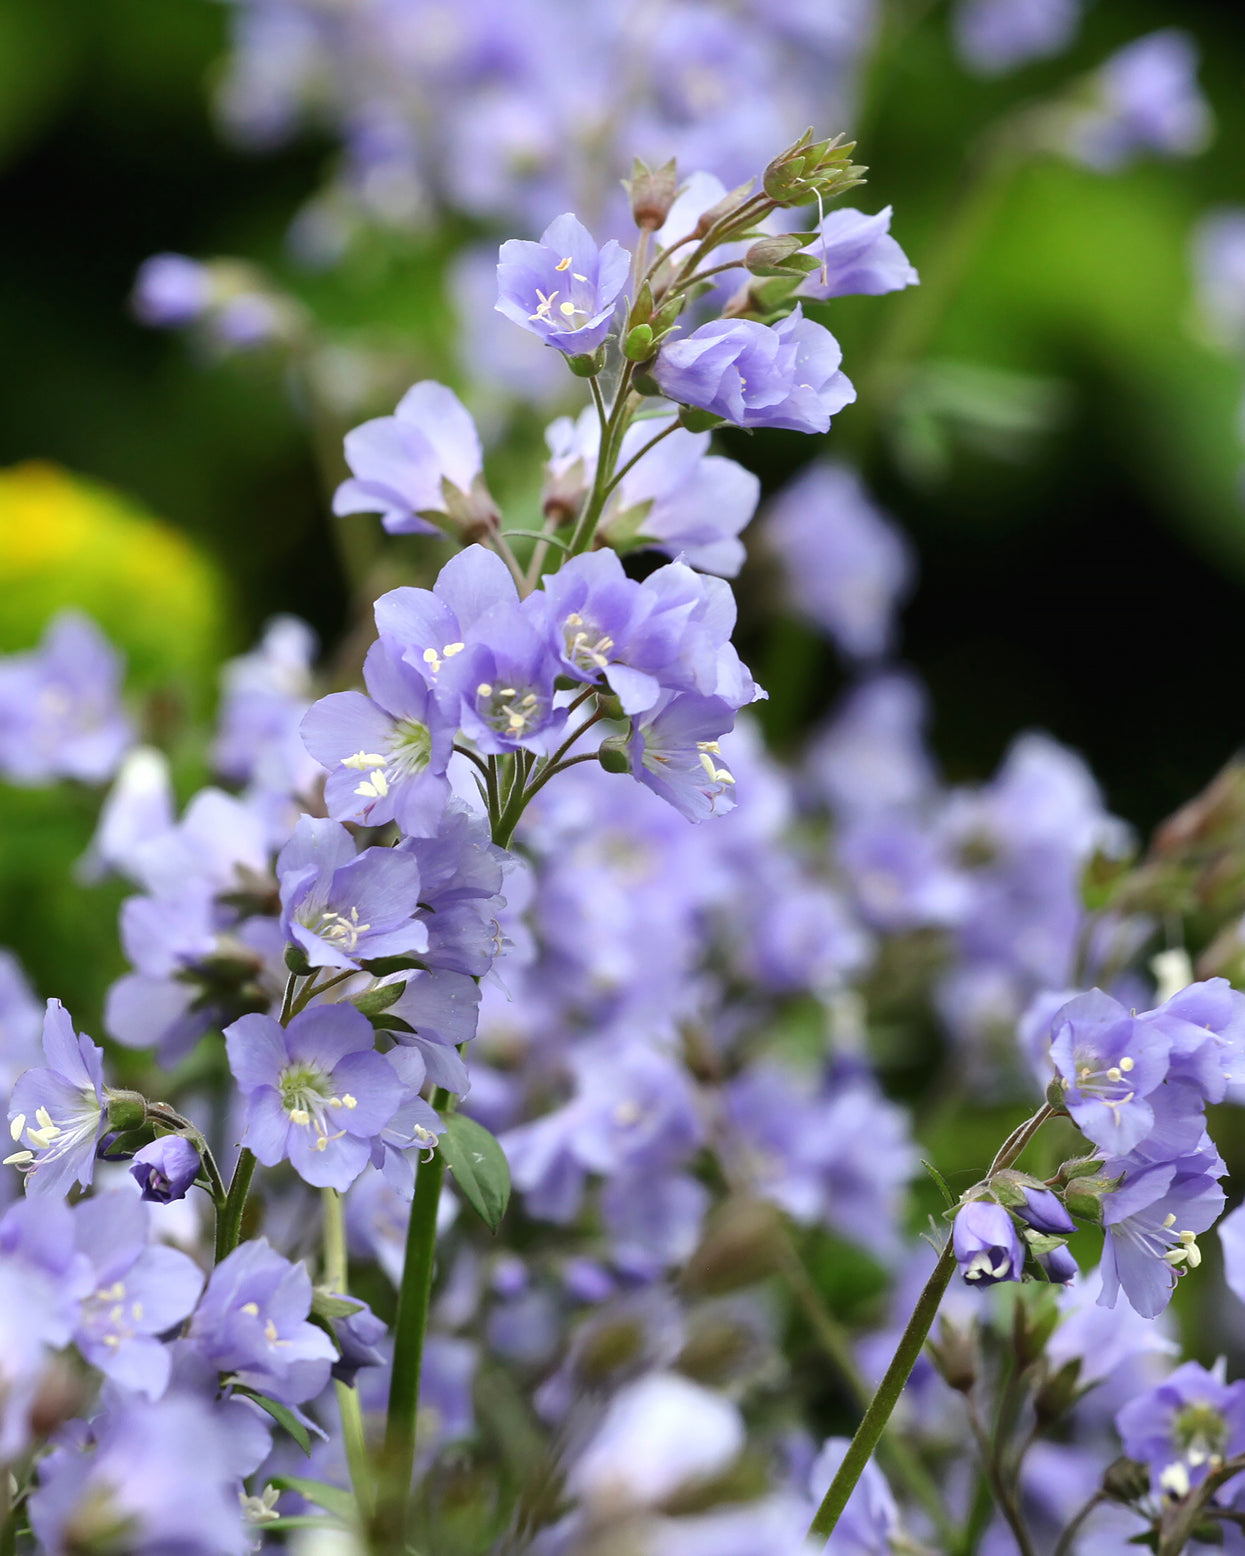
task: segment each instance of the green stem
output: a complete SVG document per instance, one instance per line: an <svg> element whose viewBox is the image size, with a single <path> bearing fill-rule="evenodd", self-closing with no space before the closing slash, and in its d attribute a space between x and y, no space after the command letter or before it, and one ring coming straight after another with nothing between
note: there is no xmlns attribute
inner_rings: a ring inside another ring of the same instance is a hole
<svg viewBox="0 0 1245 1556"><path fill-rule="evenodd" d="M339 1380L335 1384L348 1467L356 1502L363 1523L372 1515L374 1497L370 1462L368 1457L360 1402L356 1389ZM344 1296L348 1294L348 1261L342 1196L333 1188L324 1188L322 1192L324 1250L324 1281L330 1292Z"/></svg>
<svg viewBox="0 0 1245 1556"><path fill-rule="evenodd" d="M866 1408L870 1400L870 1386L856 1364L848 1336L824 1303L789 1237L784 1242L782 1258L784 1273L822 1349L861 1408ZM885 1467L895 1479L901 1481L926 1511L948 1549L955 1536L936 1483L919 1459L899 1439L882 1440L878 1451Z"/></svg>
<svg viewBox="0 0 1245 1556"><path fill-rule="evenodd" d="M240 1149L224 1205L218 1213L216 1235L215 1262L219 1263L237 1248L240 1241L242 1220L249 1188L257 1160L250 1150L244 1147Z"/></svg>
<svg viewBox="0 0 1245 1556"><path fill-rule="evenodd" d="M358 969L348 969L317 985L313 978L293 1002L290 1014L290 1018L302 1012L310 1003L313 998L358 975Z"/></svg>
<svg viewBox="0 0 1245 1556"><path fill-rule="evenodd" d="M1097 1490L1080 1508L1062 1532L1052 1556L1070 1556L1075 1538L1082 1525L1094 1510L1106 1500L1106 1494L1101 1490Z"/></svg>
<svg viewBox="0 0 1245 1556"><path fill-rule="evenodd" d="M591 544L608 496L609 486L622 437L629 423L632 409L630 390L635 364L627 361L621 373L613 408L603 421L596 470L592 487L577 521L568 549L569 555L577 555L587 550ZM594 378L592 384L599 417L603 415L604 408L599 389Z"/></svg>
<svg viewBox="0 0 1245 1556"><path fill-rule="evenodd" d="M657 444L680 427L679 418L676 416L662 431L657 434L623 465L610 480L605 490L605 496L608 498L638 461L651 451Z"/></svg>
<svg viewBox="0 0 1245 1556"><path fill-rule="evenodd" d="M922 1292L890 1364L853 1438L846 1454L810 1526L809 1536L824 1541L828 1539L874 1451L924 1344L956 1265L953 1249L948 1242Z"/></svg>
<svg viewBox="0 0 1245 1556"><path fill-rule="evenodd" d="M890 1363L811 1524L810 1537L828 1539L874 1451L924 1345L956 1265L952 1243L948 1240L921 1294ZM997 1152L989 1170L988 1177L1012 1164L1054 1111L1048 1103L1010 1135Z"/></svg>
<svg viewBox="0 0 1245 1556"><path fill-rule="evenodd" d="M981 1463L993 1492L995 1502L1012 1532L1021 1556L1034 1556L1033 1547L1015 1499L1004 1482L999 1465L999 1454L989 1441L983 1428L977 1410L970 1397L966 1395L965 1400L971 1430Z"/></svg>
<svg viewBox="0 0 1245 1556"><path fill-rule="evenodd" d="M378 1547L383 1550L401 1550L407 1521L416 1448L416 1429L423 1348L432 1288L438 1204L445 1171L445 1156L438 1151L419 1165L408 1227L403 1274L394 1326L394 1351L383 1458L382 1500L378 1513ZM434 1107L444 1107L444 1093L438 1091L433 1100Z"/></svg>

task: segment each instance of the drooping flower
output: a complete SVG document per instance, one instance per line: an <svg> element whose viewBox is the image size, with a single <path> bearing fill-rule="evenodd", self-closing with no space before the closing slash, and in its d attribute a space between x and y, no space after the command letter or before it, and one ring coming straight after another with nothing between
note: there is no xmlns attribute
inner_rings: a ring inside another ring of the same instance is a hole
<svg viewBox="0 0 1245 1556"><path fill-rule="evenodd" d="M353 475L338 487L332 504L335 514L379 513L388 533L435 534L439 526L424 516L462 516L474 496L479 503L489 500L483 489L481 444L473 419L452 390L430 379L415 384L402 398L392 416L373 419L352 430L345 438L345 456Z"/></svg>
<svg viewBox="0 0 1245 1556"><path fill-rule="evenodd" d="M315 1006L296 1015L284 1029L272 1018L258 1013L245 1016L224 1030L230 1066L247 1105L242 1143L267 1167L286 1159L307 1183L345 1191L368 1163L374 1142L402 1100L392 1067L374 1049L374 1032L367 1018L349 1004Z"/></svg>
<svg viewBox="0 0 1245 1556"><path fill-rule="evenodd" d="M889 205L871 217L853 208L842 208L829 213L818 224L818 235L807 247L808 256L819 261L819 267L800 283L800 295L821 301L848 295L879 296L918 284L920 278L897 241L889 235L893 210Z"/></svg>
<svg viewBox="0 0 1245 1556"><path fill-rule="evenodd" d="M726 765L717 742L734 726L735 710L724 699L686 693L664 696L635 720L627 748L631 773L691 821L698 821L714 814L724 814L735 807L734 776Z"/></svg>
<svg viewBox="0 0 1245 1556"><path fill-rule="evenodd" d="M86 1188L92 1181L97 1144L104 1130L106 1096L103 1080L103 1050L85 1035L76 1034L69 1014L59 1000L49 999L44 1021L43 1048L48 1067L26 1070L15 1083L8 1111L10 1134L17 1148L4 1162L18 1166L25 1175L27 1193L65 1195L74 1181Z"/></svg>
<svg viewBox="0 0 1245 1556"><path fill-rule="evenodd" d="M964 1280L971 1285L987 1286L1004 1281L1019 1281L1023 1270L1024 1253L1013 1218L1002 1205L988 1200L974 1200L963 1206L956 1215L953 1227L953 1248Z"/></svg>
<svg viewBox="0 0 1245 1556"><path fill-rule="evenodd" d="M829 429L832 416L855 399L855 390L840 368L842 352L829 330L803 317L800 307L773 327L749 320L717 320L702 326L684 340L674 340L660 349L652 374L665 396L677 403L708 411L735 425L751 428L769 427L823 433Z"/></svg>
<svg viewBox="0 0 1245 1556"><path fill-rule="evenodd" d="M134 1153L129 1170L142 1191L142 1199L152 1203L167 1204L184 1198L194 1183L202 1167L200 1154L187 1138L180 1135L165 1135Z"/></svg>
<svg viewBox="0 0 1245 1556"><path fill-rule="evenodd" d="M498 311L569 356L592 353L608 336L616 304L626 284L631 256L613 239L599 249L588 232L572 213L563 214L548 226L538 243L512 239L501 245L498 269Z"/></svg>

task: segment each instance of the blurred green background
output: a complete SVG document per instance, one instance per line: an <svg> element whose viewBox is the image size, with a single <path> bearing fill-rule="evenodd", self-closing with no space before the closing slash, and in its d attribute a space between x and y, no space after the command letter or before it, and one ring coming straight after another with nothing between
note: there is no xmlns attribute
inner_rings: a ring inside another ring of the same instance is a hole
<svg viewBox="0 0 1245 1556"><path fill-rule="evenodd" d="M1107 178L1046 158L1024 168L985 210L945 314L930 315L916 387L898 420L871 411L867 388L888 334L931 304L920 294L843 300L828 311L863 401L840 417L825 444L783 435L725 440L774 490L805 460L827 450L860 459L877 494L917 543L922 583L905 616L903 653L932 689L935 746L951 779L984 779L1015 732L1041 726L1086 754L1116 811L1146 829L1204 783L1241 741L1245 527L1238 418L1245 368L1199 336L1192 306L1189 230L1210 206L1245 202L1245 14L1239 4L1098 0L1071 54L989 84L967 76L952 58L944 4L929 5L876 62L857 155L872 169L862 208L895 205L894 232L928 279L949 239L981 134L1004 110L1053 90L1138 34L1176 21L1197 36L1218 132L1208 152L1189 162L1146 162ZM341 427L310 429L285 371L267 356L208 363L177 337L139 328L125 303L138 265L155 250L242 255L265 266L330 326L383 341L409 376L454 377L438 277L453 234L365 249L333 273L301 273L284 246L290 218L318 186L332 144L312 137L262 157L224 147L213 130L207 98L226 45L227 6L207 0L0 0L0 168L8 239L0 253L0 470L0 651L30 646L56 604L79 602L125 647L149 725L176 741L209 712L218 660L249 645L269 614L296 611L334 645L351 620L325 501ZM27 905L10 937L43 990L90 999L119 965L109 896L49 888L88 840L95 806L86 795L0 791L0 878ZM845 676L829 648L755 609L748 573L741 582L745 651L770 685L769 732L785 748L831 703Z"/></svg>

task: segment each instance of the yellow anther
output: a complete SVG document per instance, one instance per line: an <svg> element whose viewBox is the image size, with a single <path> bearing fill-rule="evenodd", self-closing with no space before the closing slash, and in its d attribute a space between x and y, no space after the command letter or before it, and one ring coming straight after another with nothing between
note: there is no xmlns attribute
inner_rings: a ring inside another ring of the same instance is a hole
<svg viewBox="0 0 1245 1556"><path fill-rule="evenodd" d="M1131 1072L1135 1066L1135 1062L1130 1056L1122 1056L1119 1062L1119 1069L1126 1073Z"/></svg>
<svg viewBox="0 0 1245 1556"><path fill-rule="evenodd" d="M564 317L570 318L578 311L572 302L568 301L561 304L559 310Z"/></svg>
<svg viewBox="0 0 1245 1556"><path fill-rule="evenodd" d="M357 1099L349 1093L345 1093L341 1099L339 1105L343 1106L349 1110L354 1110L357 1106Z"/></svg>
<svg viewBox="0 0 1245 1556"><path fill-rule="evenodd" d="M12 1121L10 1125L10 1134L13 1141L19 1140L26 1125L26 1115L20 1112Z"/></svg>
<svg viewBox="0 0 1245 1556"><path fill-rule="evenodd" d="M3 1159L3 1165L25 1165L35 1159L35 1153L27 1149L11 1153Z"/></svg>
<svg viewBox="0 0 1245 1556"><path fill-rule="evenodd" d="M357 786L354 792L358 795L369 798L386 798L389 792L389 783L383 771L376 769L370 779L364 781Z"/></svg>
<svg viewBox="0 0 1245 1556"><path fill-rule="evenodd" d="M44 1129L52 1129L56 1128L54 1122L45 1106L40 1106L36 1111L35 1117L38 1124Z"/></svg>
<svg viewBox="0 0 1245 1556"><path fill-rule="evenodd" d="M1176 1218L1175 1214L1173 1213L1165 1217L1163 1224L1164 1228L1170 1228L1175 1224Z"/></svg>
<svg viewBox="0 0 1245 1556"><path fill-rule="evenodd" d="M367 771L371 769L385 766L386 758L382 755L375 753L368 753L361 750L352 756L342 759L340 765L358 771Z"/></svg>
<svg viewBox="0 0 1245 1556"><path fill-rule="evenodd" d="M302 1126L307 1125L310 1121L310 1114L305 1108L299 1107L288 1109L288 1115L292 1123Z"/></svg>
<svg viewBox="0 0 1245 1556"><path fill-rule="evenodd" d="M246 1302L240 1309L241 1312L254 1317L259 1317L259 1306L254 1302Z"/></svg>
<svg viewBox="0 0 1245 1556"><path fill-rule="evenodd" d="M142 1302L134 1302L131 1306L131 1312L132 1318L136 1321L141 1321L144 1315L144 1308Z"/></svg>
<svg viewBox="0 0 1245 1556"><path fill-rule="evenodd" d="M318 1151L323 1151L327 1148L328 1140L327 1135L319 1134L315 1140L314 1149Z"/></svg>
<svg viewBox="0 0 1245 1556"><path fill-rule="evenodd" d="M492 695L493 689L492 684L485 682L481 682L477 687L477 695L483 697L488 697Z"/></svg>
<svg viewBox="0 0 1245 1556"><path fill-rule="evenodd" d="M466 646L464 642L456 642L444 646L443 655L446 658L451 658L463 651Z"/></svg>
<svg viewBox="0 0 1245 1556"><path fill-rule="evenodd" d="M569 269L572 262L572 256L566 256L555 266L555 270L559 272L564 272Z"/></svg>
<svg viewBox="0 0 1245 1556"><path fill-rule="evenodd" d="M1121 1081L1123 1072L1121 1068L1113 1066L1106 1071L1107 1078L1113 1082Z"/></svg>
<svg viewBox="0 0 1245 1556"><path fill-rule="evenodd" d="M270 1319L266 1322L264 1332L266 1338L270 1344L274 1344L278 1342L279 1337L277 1329L273 1321Z"/></svg>

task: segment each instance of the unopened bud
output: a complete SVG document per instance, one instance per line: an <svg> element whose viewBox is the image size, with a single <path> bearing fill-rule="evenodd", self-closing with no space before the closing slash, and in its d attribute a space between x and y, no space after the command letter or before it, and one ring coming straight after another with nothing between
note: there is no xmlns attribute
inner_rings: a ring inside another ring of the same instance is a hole
<svg viewBox="0 0 1245 1556"><path fill-rule="evenodd" d="M296 976L309 976L313 970L305 952L300 945L290 943L285 946L284 959L287 969Z"/></svg>
<svg viewBox="0 0 1245 1556"><path fill-rule="evenodd" d="M939 1375L948 1386L961 1393L968 1393L974 1386L978 1372L978 1350L973 1330L962 1331L945 1317L941 1320L937 1338L928 1342L927 1349Z"/></svg>
<svg viewBox="0 0 1245 1556"><path fill-rule="evenodd" d="M631 361L641 362L646 360L654 354L654 336L652 328L648 323L635 325L627 334L623 346L624 355Z"/></svg>
<svg viewBox="0 0 1245 1556"><path fill-rule="evenodd" d="M123 1134L142 1127L147 1117L147 1100L139 1093L127 1090L107 1090L106 1095L106 1114L108 1130L118 1134Z"/></svg>
<svg viewBox="0 0 1245 1556"><path fill-rule="evenodd" d="M703 409L687 406L682 406L679 413L679 425L694 434L709 431L724 424L725 418Z"/></svg>
<svg viewBox="0 0 1245 1556"><path fill-rule="evenodd" d="M1102 1488L1106 1496L1116 1501L1129 1504L1139 1501L1150 1492L1150 1477L1148 1467L1142 1462L1122 1456L1112 1462L1103 1475Z"/></svg>
<svg viewBox="0 0 1245 1556"><path fill-rule="evenodd" d="M688 1289L699 1293L714 1294L741 1289L764 1279L781 1267L785 1243L779 1214L775 1208L763 1201L736 1199L723 1204L711 1218L698 1248L692 1255L683 1273L682 1284Z"/></svg>
<svg viewBox="0 0 1245 1556"><path fill-rule="evenodd" d="M753 180L749 180L730 192L701 214L693 234L694 238L704 238L714 228L721 224L726 224L729 233L730 219L744 206L753 187ZM728 236L724 232L721 237Z"/></svg>
<svg viewBox="0 0 1245 1556"><path fill-rule="evenodd" d="M1044 1424L1053 1423L1063 1418L1072 1408L1082 1392L1079 1381L1081 1368L1080 1358L1073 1358L1041 1382L1033 1394L1033 1407L1038 1421Z"/></svg>
<svg viewBox="0 0 1245 1556"><path fill-rule="evenodd" d="M1094 1176L1103 1165L1101 1156L1087 1156L1067 1160L1058 1168L1057 1179L1061 1185L1066 1185L1075 1179Z"/></svg>
<svg viewBox="0 0 1245 1556"><path fill-rule="evenodd" d="M651 231L663 226L677 193L678 181L676 162L672 159L656 170L651 170L637 157L634 161L631 179L622 181L629 194L633 218L638 228Z"/></svg>
<svg viewBox="0 0 1245 1556"><path fill-rule="evenodd" d="M600 764L606 772L613 774L622 774L631 772L631 765L625 741L612 737L602 743L597 753Z"/></svg>
<svg viewBox="0 0 1245 1556"><path fill-rule="evenodd" d="M1102 1220L1102 1200L1114 1181L1095 1176L1076 1178L1069 1182L1063 1196L1064 1204L1070 1213L1080 1219L1100 1224Z"/></svg>
<svg viewBox="0 0 1245 1556"><path fill-rule="evenodd" d="M582 378L592 378L598 375L603 369L605 359L604 344L592 353L576 355L567 357L568 366L575 375Z"/></svg>
<svg viewBox="0 0 1245 1556"><path fill-rule="evenodd" d="M744 266L752 274L765 277L794 275L802 277L816 269L819 261L801 252L809 238L810 234L790 233L764 237L751 245L744 257Z"/></svg>
<svg viewBox="0 0 1245 1556"><path fill-rule="evenodd" d="M1045 1347L1061 1316L1054 1289L1050 1286L1030 1284L1015 1289L1013 1307L1012 1344L1018 1367L1026 1367L1043 1355ZM1034 1252L1044 1251L1037 1248L1031 1235L1025 1235ZM1062 1246L1059 1239L1041 1239L1057 1246Z"/></svg>
<svg viewBox="0 0 1245 1556"><path fill-rule="evenodd" d="M1066 1083L1062 1078L1057 1076L1049 1082L1046 1092L1046 1102L1054 1110L1062 1113L1065 1109Z"/></svg>

